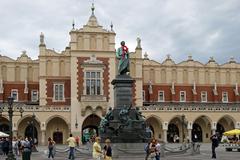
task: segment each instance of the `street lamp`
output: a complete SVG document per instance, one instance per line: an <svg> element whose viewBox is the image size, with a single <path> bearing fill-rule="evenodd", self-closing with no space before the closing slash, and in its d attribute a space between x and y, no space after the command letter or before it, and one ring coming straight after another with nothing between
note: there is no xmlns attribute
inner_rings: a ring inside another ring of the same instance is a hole
<svg viewBox="0 0 240 160"><path fill-rule="evenodd" d="M16 160L16 158L14 156L12 149L12 139L13 135L12 126L13 121L12 123L13 111L14 113L13 108L13 104L14 98L10 96L9 98L8 96L8 107L9 123L9 131L10 129L9 138L10 143L9 146L9 152L7 157L6 160ZM24 110L23 111L22 107L20 107L19 111L21 115L22 118L22 114ZM2 112L4 112L3 108L1 106L0 111L0 116L2 116Z"/></svg>
<svg viewBox="0 0 240 160"><path fill-rule="evenodd" d="M185 119L185 115L184 114L180 117L182 117L182 143L184 143L185 134L184 131L184 127L185 121L184 123Z"/></svg>
<svg viewBox="0 0 240 160"><path fill-rule="evenodd" d="M34 135L35 131L35 123L34 122L36 117L34 113L33 114L31 118L31 121L28 121L28 123L32 128L32 141L33 143L32 152L38 152L37 148L36 150L35 141L35 133Z"/></svg>

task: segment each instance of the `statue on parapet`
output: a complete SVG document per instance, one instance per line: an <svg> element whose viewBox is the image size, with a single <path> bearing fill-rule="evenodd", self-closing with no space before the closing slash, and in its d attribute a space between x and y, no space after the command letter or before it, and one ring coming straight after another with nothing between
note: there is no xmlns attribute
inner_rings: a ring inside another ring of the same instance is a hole
<svg viewBox="0 0 240 160"><path fill-rule="evenodd" d="M124 41L121 42L121 47L118 48L116 52L116 56L119 61L118 70L118 74L121 75L126 75L129 71L129 54L128 47L126 46Z"/></svg>

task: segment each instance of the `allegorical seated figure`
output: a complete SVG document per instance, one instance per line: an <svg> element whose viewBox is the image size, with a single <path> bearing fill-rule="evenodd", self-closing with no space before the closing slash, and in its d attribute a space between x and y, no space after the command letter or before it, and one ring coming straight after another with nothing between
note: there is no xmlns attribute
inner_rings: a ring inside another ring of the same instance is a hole
<svg viewBox="0 0 240 160"><path fill-rule="evenodd" d="M126 46L124 41L121 42L121 47L118 48L116 52L116 56L119 61L118 70L118 74L120 75L124 75L128 73L129 71L129 54L128 47Z"/></svg>

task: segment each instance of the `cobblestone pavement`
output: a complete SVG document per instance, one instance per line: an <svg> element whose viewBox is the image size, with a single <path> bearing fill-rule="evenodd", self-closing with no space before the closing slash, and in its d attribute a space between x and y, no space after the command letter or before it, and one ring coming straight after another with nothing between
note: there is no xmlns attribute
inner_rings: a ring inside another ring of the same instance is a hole
<svg viewBox="0 0 240 160"><path fill-rule="evenodd" d="M201 153L197 155L193 156L187 155L169 155L165 157L162 157L161 160L172 160L183 159L184 157L184 160L210 160L211 158L211 144L202 144L201 147ZM224 148L224 147L219 146L216 150L217 156L217 160L236 160L240 159L240 152L235 151L231 152L226 152ZM32 156L31 160L48 160L46 153L44 153L44 149L45 150L48 148L45 146L41 146L39 147L38 148L39 152L33 153ZM123 158L115 158L113 159L122 160L144 160L144 159L143 155L134 155L134 156ZM57 153L55 160L67 160L67 154L65 153ZM75 158L75 160L89 160L93 159L89 156L90 157L85 157ZM4 157L0 157L0 160L4 160L5 159ZM20 160L21 160L21 158L17 159Z"/></svg>

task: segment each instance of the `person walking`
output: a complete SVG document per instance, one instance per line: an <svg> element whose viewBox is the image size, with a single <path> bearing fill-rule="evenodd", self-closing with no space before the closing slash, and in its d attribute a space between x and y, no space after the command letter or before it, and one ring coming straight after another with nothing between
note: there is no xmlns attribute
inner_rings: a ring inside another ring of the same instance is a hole
<svg viewBox="0 0 240 160"><path fill-rule="evenodd" d="M157 142L156 139L153 139L150 144L149 147L150 151L150 155L149 156L151 160L155 159L156 157L156 146Z"/></svg>
<svg viewBox="0 0 240 160"><path fill-rule="evenodd" d="M161 150L160 146L161 148L160 144L160 140L157 140L155 151L156 153L156 158L155 156L156 160L160 160L160 154Z"/></svg>
<svg viewBox="0 0 240 160"><path fill-rule="evenodd" d="M92 151L93 160L100 160L102 155L102 153L100 143L100 139L101 141L100 137L96 137L95 140L94 144L93 145L93 153Z"/></svg>
<svg viewBox="0 0 240 160"><path fill-rule="evenodd" d="M31 145L29 140L28 142L28 138L24 138L26 139L23 141L22 147L23 145L22 159L23 160L31 160Z"/></svg>
<svg viewBox="0 0 240 160"><path fill-rule="evenodd" d="M5 156L7 156L9 151L9 142L8 138L4 138L2 145L2 148L4 149L2 149Z"/></svg>
<svg viewBox="0 0 240 160"><path fill-rule="evenodd" d="M149 147L151 142L148 142L144 147L144 149L146 153L145 160L148 160L148 158L150 154L150 148Z"/></svg>
<svg viewBox="0 0 240 160"><path fill-rule="evenodd" d="M110 139L106 139L105 141L104 152L104 160L112 160L112 149L110 143L111 143Z"/></svg>
<svg viewBox="0 0 240 160"><path fill-rule="evenodd" d="M215 149L217 148L219 143L217 134L215 134L210 137L210 138L212 142L212 158L215 159L216 159L216 154Z"/></svg>
<svg viewBox="0 0 240 160"><path fill-rule="evenodd" d="M68 159L74 159L75 158L74 155L74 151L76 146L76 142L74 137L73 137L71 133L69 137L67 140L69 148L69 155Z"/></svg>
<svg viewBox="0 0 240 160"><path fill-rule="evenodd" d="M50 158L54 159L54 152L55 154L54 149L55 143L50 136L48 139L48 148L49 152L48 156L49 160Z"/></svg>
<svg viewBox="0 0 240 160"><path fill-rule="evenodd" d="M18 142L16 137L13 137L12 144L13 154L14 152L14 154L16 158L19 154L18 153Z"/></svg>

